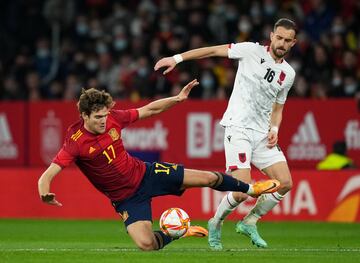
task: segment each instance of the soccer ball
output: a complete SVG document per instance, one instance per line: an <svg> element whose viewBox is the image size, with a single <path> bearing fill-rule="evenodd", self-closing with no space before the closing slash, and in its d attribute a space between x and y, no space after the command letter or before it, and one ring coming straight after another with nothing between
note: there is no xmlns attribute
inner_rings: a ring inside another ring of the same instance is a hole
<svg viewBox="0 0 360 263"><path fill-rule="evenodd" d="M162 214L159 222L161 231L165 234L174 238L178 238L184 235L187 231L190 226L190 219L187 213L183 210L179 208L170 208L165 211Z"/></svg>

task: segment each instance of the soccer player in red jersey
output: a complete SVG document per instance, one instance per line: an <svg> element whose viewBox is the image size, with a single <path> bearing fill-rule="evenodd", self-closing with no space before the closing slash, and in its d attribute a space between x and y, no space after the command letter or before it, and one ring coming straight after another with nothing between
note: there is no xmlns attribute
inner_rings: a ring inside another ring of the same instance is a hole
<svg viewBox="0 0 360 263"><path fill-rule="evenodd" d="M116 211L122 218L129 234L137 246L143 250L156 250L162 248L175 239L161 232L152 230L151 203L151 197L166 195L181 195L185 189L193 187L209 187L221 191L240 191L254 196L275 191L281 186L277 180L270 180L253 184L246 184L230 176L218 172L214 172L186 169L181 165L169 163L147 163L129 155L124 148L121 136L121 130L134 122L160 113L180 102L186 100L192 88L199 84L197 80L193 80L184 87L178 95L154 101L138 109L120 110L113 110L114 103L110 94L104 91L100 91L93 88L83 91L77 104L81 118L69 127L62 147L48 168L41 176L38 183L39 194L43 202L51 205L62 206L60 202L55 198L55 194L50 192L50 184L54 177L63 169L74 162L82 172L97 189L108 197ZM207 230L200 227L191 227L185 236L207 236Z"/></svg>

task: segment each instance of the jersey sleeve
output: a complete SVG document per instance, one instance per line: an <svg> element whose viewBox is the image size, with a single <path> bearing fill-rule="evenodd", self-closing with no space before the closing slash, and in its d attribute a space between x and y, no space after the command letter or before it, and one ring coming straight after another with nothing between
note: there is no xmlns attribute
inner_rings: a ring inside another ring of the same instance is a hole
<svg viewBox="0 0 360 263"><path fill-rule="evenodd" d="M128 110L112 110L110 114L117 122L121 124L123 128L127 127L129 125L134 122L138 120L139 116L138 110L136 109L130 109Z"/></svg>
<svg viewBox="0 0 360 263"><path fill-rule="evenodd" d="M288 93L290 89L293 85L295 77L295 72L293 71L291 75L288 79L284 84L284 89L281 90L278 94L276 98L276 103L281 104L285 104L287 97Z"/></svg>
<svg viewBox="0 0 360 263"><path fill-rule="evenodd" d="M70 165L76 158L79 154L79 150L77 144L73 141L67 136L63 145L55 157L52 162L57 164L62 168L64 168Z"/></svg>
<svg viewBox="0 0 360 263"><path fill-rule="evenodd" d="M240 59L245 57L257 47L260 46L256 43L250 42L241 42L243 43L239 43L233 44L234 43L229 44L228 49L228 57L231 59Z"/></svg>

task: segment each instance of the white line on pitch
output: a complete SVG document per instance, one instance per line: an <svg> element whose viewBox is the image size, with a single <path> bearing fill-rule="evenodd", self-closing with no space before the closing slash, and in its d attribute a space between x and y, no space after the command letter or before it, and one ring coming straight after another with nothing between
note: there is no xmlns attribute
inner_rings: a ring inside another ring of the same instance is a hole
<svg viewBox="0 0 360 263"><path fill-rule="evenodd" d="M0 252L139 252L140 250L136 248L0 248ZM339 253L340 252L344 253L351 252L360 252L360 248L271 248L264 249L252 248L232 248L223 250L223 252L245 252L249 251L264 252L264 253L269 252L335 252ZM167 248L162 251L171 252L191 252L195 251L204 252L209 252L211 249L203 248Z"/></svg>

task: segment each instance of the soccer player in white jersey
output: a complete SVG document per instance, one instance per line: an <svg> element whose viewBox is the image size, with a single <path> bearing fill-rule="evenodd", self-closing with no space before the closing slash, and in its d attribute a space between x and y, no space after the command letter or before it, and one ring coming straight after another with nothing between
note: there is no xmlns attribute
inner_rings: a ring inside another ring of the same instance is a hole
<svg viewBox="0 0 360 263"><path fill-rule="evenodd" d="M286 18L282 18L276 22L270 36L270 46L263 46L256 43L248 42L226 45L211 46L192 50L159 60L154 67L155 71L165 66L164 74L170 72L178 63L188 60L217 56L238 60L238 68L232 93L226 110L220 123L225 129L224 143L226 162L226 169L235 177L246 182L251 182L250 163L270 177L278 179L281 183L280 189L276 193L263 195L259 198L250 212L240 221L236 225L236 231L249 237L256 246L266 248L267 244L258 233L256 225L258 220L282 200L284 196L292 187L292 178L284 155L278 146L278 133L282 117L282 113L288 92L292 85L295 77L295 70L283 59L296 42L296 26L294 22ZM221 227L224 219L229 214L242 202L248 198L247 194L231 192L227 194L222 200L214 216L208 221L209 235L209 245L213 250L222 250L221 235Z"/></svg>

